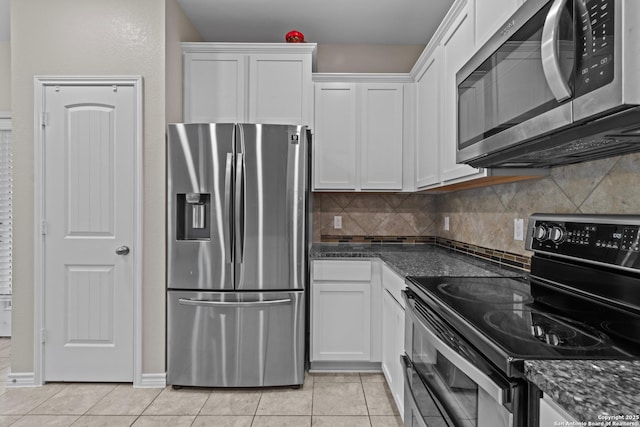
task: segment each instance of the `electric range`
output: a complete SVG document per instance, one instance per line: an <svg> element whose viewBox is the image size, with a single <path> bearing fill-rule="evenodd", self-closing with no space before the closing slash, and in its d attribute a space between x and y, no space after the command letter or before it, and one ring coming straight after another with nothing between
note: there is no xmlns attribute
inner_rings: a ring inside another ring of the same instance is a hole
<svg viewBox="0 0 640 427"><path fill-rule="evenodd" d="M521 277L407 277L406 366L408 370L405 425L424 425L419 422L431 418L423 413L429 409L420 408L421 405L440 409L431 413L444 425L535 426L537 407L524 375L524 360L618 360L640 359L640 216L532 214L529 223L525 247L533 252L530 274ZM490 388L492 397L482 405L476 403L476 412L459 409L470 406L461 402L469 389L476 389L475 402ZM416 402L416 389L418 395L430 395L429 403ZM488 417L477 405L490 408L497 418ZM452 371L458 380L451 381Z"/></svg>

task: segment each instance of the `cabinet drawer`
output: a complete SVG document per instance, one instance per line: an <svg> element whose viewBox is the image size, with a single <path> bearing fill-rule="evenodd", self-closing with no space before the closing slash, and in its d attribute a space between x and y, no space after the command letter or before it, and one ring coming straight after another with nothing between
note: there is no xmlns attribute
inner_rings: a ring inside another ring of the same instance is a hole
<svg viewBox="0 0 640 427"><path fill-rule="evenodd" d="M405 289L406 287L404 279L392 270L385 264L382 270L382 278L383 288L389 292L404 309L405 305L404 299L402 298L401 291Z"/></svg>
<svg viewBox="0 0 640 427"><path fill-rule="evenodd" d="M371 260L360 260L356 261L350 260L322 260L313 262L313 280L336 281L334 280L345 281L371 281Z"/></svg>

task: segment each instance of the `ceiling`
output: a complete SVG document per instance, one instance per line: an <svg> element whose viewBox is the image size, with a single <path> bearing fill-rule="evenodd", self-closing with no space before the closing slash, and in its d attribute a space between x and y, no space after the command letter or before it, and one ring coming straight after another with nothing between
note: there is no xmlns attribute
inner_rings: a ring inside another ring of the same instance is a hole
<svg viewBox="0 0 640 427"><path fill-rule="evenodd" d="M452 4L453 0L279 0L177 0L186 14L206 41L229 42L284 42L285 34L293 28L303 33L307 42L326 44L375 44L426 45Z"/></svg>
<svg viewBox="0 0 640 427"><path fill-rule="evenodd" d="M454 0L301 0L297 1L285 0L177 0L205 41L234 42L284 42L285 33L293 29L301 31L305 36L306 41L324 44L377 44L426 45ZM9 41L9 0L0 0L0 41Z"/></svg>

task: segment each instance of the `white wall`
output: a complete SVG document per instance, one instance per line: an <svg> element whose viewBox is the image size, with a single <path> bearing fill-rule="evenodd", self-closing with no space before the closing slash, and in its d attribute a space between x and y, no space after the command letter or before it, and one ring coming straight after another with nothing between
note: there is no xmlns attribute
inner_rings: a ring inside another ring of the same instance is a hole
<svg viewBox="0 0 640 427"><path fill-rule="evenodd" d="M182 62L182 55L181 42L197 42L202 41L202 38L191 22L186 16L179 5L176 0L166 0L166 109L166 113L167 123L175 123L183 121L182 108L183 87Z"/></svg>
<svg viewBox="0 0 640 427"><path fill-rule="evenodd" d="M164 219L164 202L165 80L165 0L18 0L11 3L11 70L14 141L14 235L12 372L33 372L33 242L34 236L33 125L33 91L35 75L141 75L144 80L144 243L145 253L143 264L143 373L160 373L165 371L164 330L165 326Z"/></svg>
<svg viewBox="0 0 640 427"><path fill-rule="evenodd" d="M318 72L333 73L408 73L424 49L424 45L377 45L355 44L318 44L317 63Z"/></svg>
<svg viewBox="0 0 640 427"><path fill-rule="evenodd" d="M0 41L0 111L7 111L11 110L11 59L10 42L6 41Z"/></svg>

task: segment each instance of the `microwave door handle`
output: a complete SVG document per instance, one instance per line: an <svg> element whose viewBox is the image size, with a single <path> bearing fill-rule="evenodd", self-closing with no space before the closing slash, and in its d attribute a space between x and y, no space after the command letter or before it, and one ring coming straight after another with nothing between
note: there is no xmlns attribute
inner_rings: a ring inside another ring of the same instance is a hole
<svg viewBox="0 0 640 427"><path fill-rule="evenodd" d="M562 16L562 12L568 0L555 0L548 13L543 28L541 42L541 55L543 71L551 92L559 103L571 97L572 93L567 81L563 79L558 49L558 37L560 21Z"/></svg>

